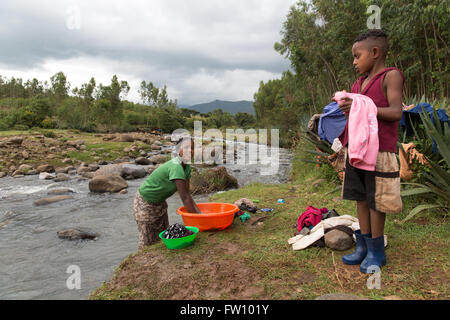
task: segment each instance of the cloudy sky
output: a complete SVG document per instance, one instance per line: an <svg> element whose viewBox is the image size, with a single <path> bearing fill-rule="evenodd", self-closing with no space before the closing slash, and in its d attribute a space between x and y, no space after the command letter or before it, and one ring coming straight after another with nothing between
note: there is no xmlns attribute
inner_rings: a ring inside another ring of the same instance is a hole
<svg viewBox="0 0 450 320"><path fill-rule="evenodd" d="M170 99L177 99L179 104L190 105L218 99L235 101L240 100L252 100L261 80L265 81L280 77L282 71L289 69L289 61L274 51L273 44L281 39L280 31L290 7L296 0L130 0L126 1L100 0L81 1L53 0L28 1L18 0L2 0L0 14L0 75L20 77L26 80L35 77L42 81L47 80L58 71L64 71L72 88L88 81L93 75L98 83L109 84L113 74L129 82L131 89L127 99L139 102L137 90L142 80L151 81L158 86L167 85Z"/></svg>

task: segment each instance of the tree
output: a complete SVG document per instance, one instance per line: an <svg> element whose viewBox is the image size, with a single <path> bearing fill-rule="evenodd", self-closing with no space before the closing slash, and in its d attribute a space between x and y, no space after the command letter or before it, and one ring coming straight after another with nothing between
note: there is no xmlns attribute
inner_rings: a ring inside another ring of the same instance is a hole
<svg viewBox="0 0 450 320"><path fill-rule="evenodd" d="M130 87L127 81L119 81L116 75L113 75L110 86L104 86L101 84L99 85L100 99L109 100L109 114L105 115L109 121L109 125L116 124L120 123L123 115L122 112L122 99L129 93Z"/></svg>
<svg viewBox="0 0 450 320"><path fill-rule="evenodd" d="M51 82L51 91L53 94L55 98L57 104L58 104L68 96L68 94L70 87L70 83L67 82L67 78L63 72L58 72L50 78Z"/></svg>

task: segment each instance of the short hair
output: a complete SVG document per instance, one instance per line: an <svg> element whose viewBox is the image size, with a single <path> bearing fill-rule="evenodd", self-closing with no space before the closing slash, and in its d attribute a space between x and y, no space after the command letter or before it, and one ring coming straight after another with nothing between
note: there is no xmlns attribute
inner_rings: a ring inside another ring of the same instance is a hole
<svg viewBox="0 0 450 320"><path fill-rule="evenodd" d="M388 36L383 30L379 29L371 29L373 30L369 30L366 32L361 34L355 39L354 43L360 42L369 39L375 41L376 43L381 49L384 57L386 57L390 48L388 37Z"/></svg>

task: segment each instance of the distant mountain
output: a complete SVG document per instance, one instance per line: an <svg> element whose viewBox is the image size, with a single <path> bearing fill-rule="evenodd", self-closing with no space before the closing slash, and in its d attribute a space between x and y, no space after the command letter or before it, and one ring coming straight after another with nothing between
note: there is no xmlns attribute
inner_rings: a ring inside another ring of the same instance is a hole
<svg viewBox="0 0 450 320"><path fill-rule="evenodd" d="M216 100L208 103L197 104L192 106L186 106L184 105L179 107L185 108L197 111L201 113L207 113L212 111L216 109L221 109L224 111L228 112L233 115L239 112L244 112L252 114L255 114L253 107L253 101L235 101L237 102L227 101Z"/></svg>

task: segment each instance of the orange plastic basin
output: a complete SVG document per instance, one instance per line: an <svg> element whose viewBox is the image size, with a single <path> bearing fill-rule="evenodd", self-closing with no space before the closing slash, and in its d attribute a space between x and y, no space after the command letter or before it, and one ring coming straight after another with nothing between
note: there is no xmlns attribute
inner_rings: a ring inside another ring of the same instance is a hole
<svg viewBox="0 0 450 320"><path fill-rule="evenodd" d="M239 209L236 205L232 204L224 203L200 203L196 204L202 213L201 214L195 213L188 213L183 205L177 210L177 214L181 215L185 225L190 226L194 226L200 229L198 231L215 230L221 230L225 229L231 225L234 219L234 215Z"/></svg>

